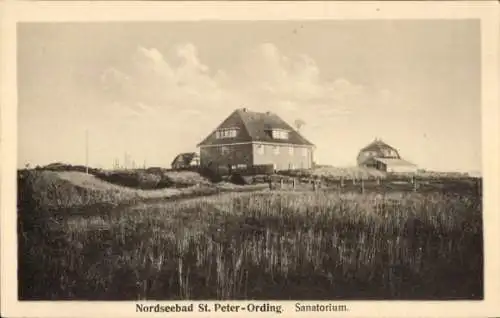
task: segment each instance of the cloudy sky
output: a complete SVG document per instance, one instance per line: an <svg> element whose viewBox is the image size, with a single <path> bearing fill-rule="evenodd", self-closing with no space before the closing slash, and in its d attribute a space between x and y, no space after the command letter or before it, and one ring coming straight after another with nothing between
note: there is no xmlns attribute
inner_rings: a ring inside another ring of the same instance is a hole
<svg viewBox="0 0 500 318"><path fill-rule="evenodd" d="M405 21L200 22L21 24L18 30L18 166L43 164L58 161L80 164L85 162L85 129L89 131L90 166L111 167L115 158L123 160L125 151L138 163L166 167L177 153L196 150L195 146L236 108L246 107L256 111L273 111L292 124L295 119L301 119L306 123L301 132L318 147L314 156L318 163L342 166L354 165L358 150L377 137L398 148L404 157L424 168L440 170L480 170L481 137L480 132L480 49L479 24L475 21Z"/></svg>

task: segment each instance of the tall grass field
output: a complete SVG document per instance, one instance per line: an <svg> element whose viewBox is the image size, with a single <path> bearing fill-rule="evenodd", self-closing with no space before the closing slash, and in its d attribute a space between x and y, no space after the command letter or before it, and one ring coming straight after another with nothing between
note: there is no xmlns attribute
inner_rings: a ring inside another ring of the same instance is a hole
<svg viewBox="0 0 500 318"><path fill-rule="evenodd" d="M45 204L52 194L50 186L38 187L24 179L19 182L18 224L19 252L19 298L23 300L94 300L277 299L370 299L430 299L483 299L483 249L481 196L476 192L430 192L342 193L330 190L312 191L257 190L253 192L219 193L195 197L149 201L138 200L124 204L109 204L111 197L81 205L68 203L61 207ZM76 195L84 190L76 190L70 195Z"/></svg>

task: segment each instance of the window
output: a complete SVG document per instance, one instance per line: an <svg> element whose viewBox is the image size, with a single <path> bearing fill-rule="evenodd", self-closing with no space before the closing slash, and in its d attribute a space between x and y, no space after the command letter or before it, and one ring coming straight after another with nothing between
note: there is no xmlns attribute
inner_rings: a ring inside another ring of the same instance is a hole
<svg viewBox="0 0 500 318"><path fill-rule="evenodd" d="M277 156L280 152L280 150L279 146L274 146L273 148L275 156L276 154Z"/></svg>
<svg viewBox="0 0 500 318"><path fill-rule="evenodd" d="M229 147L225 146L222 146L221 149L221 154L225 155L225 154L229 153Z"/></svg>
<svg viewBox="0 0 500 318"><path fill-rule="evenodd" d="M237 128L228 128L230 129L223 128L225 129L220 129L216 131L216 137L217 139L228 138L233 138L237 136Z"/></svg>
<svg viewBox="0 0 500 318"><path fill-rule="evenodd" d="M288 139L288 131L284 130L280 130L276 129L272 131L272 137L275 139Z"/></svg>
<svg viewBox="0 0 500 318"><path fill-rule="evenodd" d="M306 157L308 153L307 148L302 148L302 156Z"/></svg>
<svg viewBox="0 0 500 318"><path fill-rule="evenodd" d="M294 151L294 150L293 146L289 146L288 149L288 151L290 155L293 155Z"/></svg>

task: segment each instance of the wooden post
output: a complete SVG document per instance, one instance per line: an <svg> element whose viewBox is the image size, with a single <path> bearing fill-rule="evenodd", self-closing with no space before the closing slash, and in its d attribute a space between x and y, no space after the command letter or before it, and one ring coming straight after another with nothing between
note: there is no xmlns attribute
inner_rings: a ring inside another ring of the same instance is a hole
<svg viewBox="0 0 500 318"><path fill-rule="evenodd" d="M88 173L88 169L89 161L88 163L89 153L89 145L88 128L85 132L85 170L87 175Z"/></svg>
<svg viewBox="0 0 500 318"><path fill-rule="evenodd" d="M340 187L343 188L344 186L344 179L345 178L341 177L340 182Z"/></svg>
<svg viewBox="0 0 500 318"><path fill-rule="evenodd" d="M418 184L415 177L413 177L412 180L413 184L413 188L414 192L416 192L418 188Z"/></svg>
<svg viewBox="0 0 500 318"><path fill-rule="evenodd" d="M316 191L316 182L314 179L312 182L313 187L313 191Z"/></svg>
<svg viewBox="0 0 500 318"><path fill-rule="evenodd" d="M292 180L292 186L294 190L296 187L296 180L294 177Z"/></svg>
<svg viewBox="0 0 500 318"><path fill-rule="evenodd" d="M376 181L377 179L377 185L380 185L380 177L377 177Z"/></svg>
<svg viewBox="0 0 500 318"><path fill-rule="evenodd" d="M364 193L364 189L365 191L364 186L364 179L361 179L361 193Z"/></svg>
<svg viewBox="0 0 500 318"><path fill-rule="evenodd" d="M280 189L283 189L283 183L284 185L283 179L282 177L280 180Z"/></svg>

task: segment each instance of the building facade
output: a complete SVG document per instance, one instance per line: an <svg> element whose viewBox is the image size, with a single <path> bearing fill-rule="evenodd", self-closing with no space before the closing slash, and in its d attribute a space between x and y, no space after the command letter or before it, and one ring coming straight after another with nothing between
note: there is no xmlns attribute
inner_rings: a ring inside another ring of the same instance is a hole
<svg viewBox="0 0 500 318"><path fill-rule="evenodd" d="M310 169L313 165L313 157L314 145L302 136L278 116L270 112L264 113L253 112L246 109L237 109L227 118L197 146L200 148L200 166L215 168L223 166L230 169L247 167L259 165L273 165L275 170Z"/></svg>

